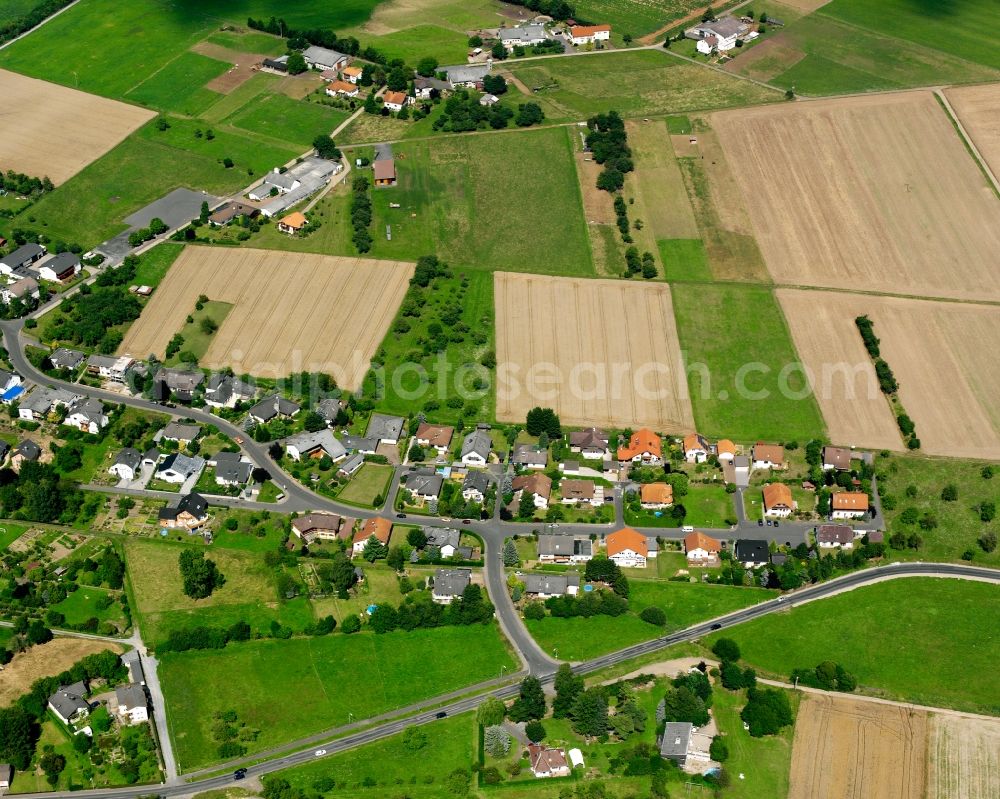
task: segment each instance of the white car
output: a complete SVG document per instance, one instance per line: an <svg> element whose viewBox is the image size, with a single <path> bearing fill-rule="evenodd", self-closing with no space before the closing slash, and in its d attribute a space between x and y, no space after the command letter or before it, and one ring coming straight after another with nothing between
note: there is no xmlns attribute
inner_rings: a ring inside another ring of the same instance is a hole
<svg viewBox="0 0 1000 799"><path fill-rule="evenodd" d="M320 749L315 751L315 753L314 753L316 757L320 757L326 754L327 754L327 750L323 749Z"/></svg>

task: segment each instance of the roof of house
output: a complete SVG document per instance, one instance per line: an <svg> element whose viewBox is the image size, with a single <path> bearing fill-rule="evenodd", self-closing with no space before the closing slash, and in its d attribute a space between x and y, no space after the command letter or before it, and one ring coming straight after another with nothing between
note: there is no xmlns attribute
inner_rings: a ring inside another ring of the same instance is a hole
<svg viewBox="0 0 1000 799"><path fill-rule="evenodd" d="M83 680L68 686L60 686L56 692L48 698L48 702L62 718L69 719L78 712L89 709L89 704L85 698L87 691L86 686Z"/></svg>
<svg viewBox="0 0 1000 799"><path fill-rule="evenodd" d="M393 159L381 159L373 162L372 167L375 180L390 180L396 178L396 171Z"/></svg>
<svg viewBox="0 0 1000 799"><path fill-rule="evenodd" d="M557 748L548 748L539 744L528 744L528 750L531 767L534 772L547 773L569 767L564 750Z"/></svg>
<svg viewBox="0 0 1000 799"><path fill-rule="evenodd" d="M467 64L441 67L439 70L445 72L448 81L453 85L467 83L475 83L480 81L491 71L492 65L488 63L484 64Z"/></svg>
<svg viewBox="0 0 1000 799"><path fill-rule="evenodd" d="M538 24L531 24L527 25L510 28L501 28L499 31L499 38L501 42L513 41L530 40L542 38L546 38L547 34L544 25Z"/></svg>
<svg viewBox="0 0 1000 799"><path fill-rule="evenodd" d="M684 541L685 552L689 552L696 549L701 549L710 552L717 552L721 550L721 542L699 531L695 531L685 536Z"/></svg>
<svg viewBox="0 0 1000 799"><path fill-rule="evenodd" d="M590 36L598 32L611 31L611 26L607 24L600 24L602 25L582 26L574 26L570 28L570 33L573 38L577 37Z"/></svg>
<svg viewBox="0 0 1000 799"><path fill-rule="evenodd" d="M660 437L653 431L648 428L642 428L632 433L627 445L618 449L618 460L630 460L634 457L645 452L649 452L659 457L662 453L662 443Z"/></svg>
<svg viewBox="0 0 1000 799"><path fill-rule="evenodd" d="M706 31L710 31L716 35L723 38L729 38L738 34L744 30L746 26L736 18L731 16L725 16L715 20L701 23L696 26L699 30Z"/></svg>
<svg viewBox="0 0 1000 799"><path fill-rule="evenodd" d="M756 461L769 462L775 464L783 464L785 455L783 446L766 444L758 441L753 448L753 459Z"/></svg>
<svg viewBox="0 0 1000 799"><path fill-rule="evenodd" d="M646 536L631 528L626 527L608 535L605 542L608 556L610 557L625 550L631 550L645 557L648 553L648 545Z"/></svg>
<svg viewBox="0 0 1000 799"><path fill-rule="evenodd" d="M348 75L358 75L360 76L363 72L363 68L356 66L347 66L342 70L343 74Z"/></svg>
<svg viewBox="0 0 1000 799"><path fill-rule="evenodd" d="M640 491L640 498L642 503L657 504L671 504L673 501L673 486L664 482L655 482L642 485Z"/></svg>
<svg viewBox="0 0 1000 799"><path fill-rule="evenodd" d="M570 586L579 587L580 583L580 576L577 572L557 574L526 574L522 576L525 586L525 592L533 594L549 594L558 595L565 594Z"/></svg>
<svg viewBox="0 0 1000 799"><path fill-rule="evenodd" d="M454 528L434 528L430 529L424 528L427 535L427 545L435 547L439 549L447 546L458 547L461 535L460 531Z"/></svg>
<svg viewBox="0 0 1000 799"><path fill-rule="evenodd" d="M736 561L743 563L750 562L768 562L770 558L769 546L767 541L746 539L736 540L734 549Z"/></svg>
<svg viewBox="0 0 1000 799"><path fill-rule="evenodd" d="M370 537L374 536L380 543L385 544L389 542L393 525L390 520L380 517L373 517L366 520L354 537L354 543L367 541Z"/></svg>
<svg viewBox="0 0 1000 799"><path fill-rule="evenodd" d="M749 469L750 462L748 456L742 455L736 455L733 460L733 464L734 468Z"/></svg>
<svg viewBox="0 0 1000 799"><path fill-rule="evenodd" d="M302 53L304 59L310 63L320 63L326 65L334 65L339 61L347 58L346 55L330 49L317 46L309 46Z"/></svg>
<svg viewBox="0 0 1000 799"><path fill-rule="evenodd" d="M334 437L333 433L328 429L314 432L303 432L286 438L283 443L286 448L293 447L301 453L306 453L321 449L334 460L338 460L346 456L347 451L344 445Z"/></svg>
<svg viewBox="0 0 1000 799"><path fill-rule="evenodd" d="M240 398L252 397L254 393L254 388L229 374L221 373L215 373L210 376L206 385L205 393L214 401L225 403L235 394Z"/></svg>
<svg viewBox="0 0 1000 799"><path fill-rule="evenodd" d="M217 479L230 483L245 484L250 478L253 468L253 464L243 459L240 452L227 452L223 451L216 454L214 459L216 464L215 471Z"/></svg>
<svg viewBox="0 0 1000 799"><path fill-rule="evenodd" d="M463 481L462 490L477 490L485 494L489 487L489 478L484 472L478 471L469 471Z"/></svg>
<svg viewBox="0 0 1000 799"><path fill-rule="evenodd" d="M379 443L377 439L349 434L342 435L341 442L347 451L375 452Z"/></svg>
<svg viewBox="0 0 1000 799"><path fill-rule="evenodd" d="M450 444L454 433L454 428L450 426L421 423L416 433L416 438L421 441L427 440L430 446L447 448Z"/></svg>
<svg viewBox="0 0 1000 799"><path fill-rule="evenodd" d="M585 430L570 432L569 437L571 447L583 449L606 449L609 441L609 435L604 431L597 428L589 428Z"/></svg>
<svg viewBox="0 0 1000 799"><path fill-rule="evenodd" d="M304 214L298 211L295 211L283 217L279 220L279 223L287 227L295 229L299 229L305 226L308 221Z"/></svg>
<svg viewBox="0 0 1000 799"><path fill-rule="evenodd" d="M25 459L33 461L38 459L41 455L41 448L36 443L29 439L23 439L14 449L13 456L19 456Z"/></svg>
<svg viewBox="0 0 1000 799"><path fill-rule="evenodd" d="M435 572L433 594L440 596L457 596L462 594L464 590L471 582L471 569L439 569Z"/></svg>
<svg viewBox="0 0 1000 799"><path fill-rule="evenodd" d="M11 266L17 266L33 259L36 259L45 253L45 249L37 244L29 243L21 246L6 256L0 258L0 264Z"/></svg>
<svg viewBox="0 0 1000 799"><path fill-rule="evenodd" d="M341 516L335 514L317 513L310 513L292 520L291 526L301 534L305 534L317 530L328 530L336 532L340 530L343 520Z"/></svg>
<svg viewBox="0 0 1000 799"><path fill-rule="evenodd" d="M834 524L824 524L817 527L816 537L817 543L831 543L844 544L852 542L855 536L852 528L848 525Z"/></svg>
<svg viewBox="0 0 1000 799"><path fill-rule="evenodd" d="M170 422L164 428L161 435L161 439L183 441L190 441L194 440L200 435L201 429L199 425L176 422Z"/></svg>
<svg viewBox="0 0 1000 799"><path fill-rule="evenodd" d="M407 99L406 92L388 91L383 94L383 99L384 103L389 104L401 105L405 103Z"/></svg>
<svg viewBox="0 0 1000 799"><path fill-rule="evenodd" d="M293 416L301 410L301 406L294 402L277 394L272 394L262 399L250 408L247 414L265 422L269 421L278 416Z"/></svg>
<svg viewBox="0 0 1000 799"><path fill-rule="evenodd" d="M157 473L162 473L170 471L183 475L190 476L203 469L205 465L205 460L199 456L190 456L180 453L172 453L165 458L157 467Z"/></svg>
<svg viewBox="0 0 1000 799"><path fill-rule="evenodd" d="M369 421L366 436L380 440L385 439L391 439L395 441L400 438L405 422L404 417L383 414L379 413L373 413Z"/></svg>
<svg viewBox="0 0 1000 799"><path fill-rule="evenodd" d="M359 452L351 455L341 462L341 463L337 471L346 474L351 474L359 468L364 462L365 455Z"/></svg>
<svg viewBox="0 0 1000 799"><path fill-rule="evenodd" d="M512 459L513 463L521 465L540 465L544 466L547 462L548 455L547 450L540 449L535 445L528 443L518 445L515 449Z"/></svg>
<svg viewBox="0 0 1000 799"><path fill-rule="evenodd" d="M837 510L868 511L869 506L869 495L863 492L839 492L832 495L832 509Z"/></svg>
<svg viewBox="0 0 1000 799"><path fill-rule="evenodd" d="M68 415L78 415L89 421L98 422L106 418L103 405L98 399L80 397L70 404L68 408Z"/></svg>
<svg viewBox="0 0 1000 799"><path fill-rule="evenodd" d="M177 392L192 392L205 380L205 375L200 371L165 368L161 368L157 373L155 377L156 380L164 381L171 390Z"/></svg>
<svg viewBox="0 0 1000 799"><path fill-rule="evenodd" d="M708 442L702 435L695 433L687 434L683 439L682 444L683 451L686 453L693 450L702 450L707 452L709 448Z"/></svg>
<svg viewBox="0 0 1000 799"><path fill-rule="evenodd" d="M66 348L58 348L49 355L49 361L58 368L65 368L72 369L77 367L82 363L85 358L83 353L78 351Z"/></svg>
<svg viewBox="0 0 1000 799"><path fill-rule="evenodd" d="M595 494L595 484L589 480L574 480L563 480L560 484L560 490L561 496L565 499L569 498L585 500L592 500Z"/></svg>
<svg viewBox="0 0 1000 799"><path fill-rule="evenodd" d="M341 410L345 408L346 404L343 399L335 398L330 397L322 400L315 406L315 411L327 421L330 422L334 421L339 414Z"/></svg>
<svg viewBox="0 0 1000 799"><path fill-rule="evenodd" d="M719 456L727 454L735 457L736 453L736 449L735 445L731 440L725 439L720 439L716 445L716 451Z"/></svg>
<svg viewBox="0 0 1000 799"><path fill-rule="evenodd" d="M253 216L260 212L256 207L237 201L227 201L208 217L209 221L216 224L224 224L241 215Z"/></svg>
<svg viewBox="0 0 1000 799"><path fill-rule="evenodd" d="M147 700L145 691L142 685L135 683L117 687L115 690L116 699L119 705L129 709L147 706Z"/></svg>
<svg viewBox="0 0 1000 799"><path fill-rule="evenodd" d="M208 502L199 493L192 492L181 497L176 506L178 514L186 512L197 518L204 518L207 513Z"/></svg>
<svg viewBox="0 0 1000 799"><path fill-rule="evenodd" d="M512 487L514 491L525 490L529 493L545 498L549 497L551 492L552 480L544 474L540 473L534 473L532 474L515 477L512 482Z"/></svg>
<svg viewBox="0 0 1000 799"><path fill-rule="evenodd" d="M360 88L357 84L342 80L334 79L329 82L327 89L328 91L337 92L341 92L349 94L353 94L359 92Z"/></svg>
<svg viewBox="0 0 1000 799"><path fill-rule="evenodd" d="M17 297L22 297L26 294L33 293L38 289L39 285L37 281L34 277L28 276L20 279L6 286L6 291L11 295Z"/></svg>
<svg viewBox="0 0 1000 799"><path fill-rule="evenodd" d="M823 448L822 456L824 464L831 464L835 469L842 470L849 470L851 465L851 450L846 448L827 446Z"/></svg>
<svg viewBox="0 0 1000 799"><path fill-rule="evenodd" d="M487 430L477 429L464 436L461 452L463 459L466 455L474 453L480 455L484 460L488 458L492 448L492 438Z"/></svg>
<svg viewBox="0 0 1000 799"><path fill-rule="evenodd" d="M121 450L115 458L114 465L122 465L130 467L133 471L139 468L142 459L142 455L137 449L131 448L126 448Z"/></svg>
<svg viewBox="0 0 1000 799"><path fill-rule="evenodd" d="M789 486L783 483L769 483L763 487L763 499L765 508L784 507L793 508L793 500L791 490Z"/></svg>
<svg viewBox="0 0 1000 799"><path fill-rule="evenodd" d="M38 265L39 268L46 267L52 270L55 274L60 275L69 270L74 270L81 262L79 257L75 254L68 251L56 254L44 262Z"/></svg>
<svg viewBox="0 0 1000 799"><path fill-rule="evenodd" d="M406 488L415 494L423 496L437 496L440 494L443 482L443 476L433 471L425 471L421 470L413 473L409 476L406 482Z"/></svg>
<svg viewBox="0 0 1000 799"><path fill-rule="evenodd" d="M685 757L687 752L694 725L688 722L666 722L660 748L661 757L668 758Z"/></svg>

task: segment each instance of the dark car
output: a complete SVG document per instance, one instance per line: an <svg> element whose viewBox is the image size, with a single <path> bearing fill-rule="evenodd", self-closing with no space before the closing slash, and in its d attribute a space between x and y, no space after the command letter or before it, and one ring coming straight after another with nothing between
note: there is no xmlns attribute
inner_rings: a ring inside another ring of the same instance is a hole
<svg viewBox="0 0 1000 799"><path fill-rule="evenodd" d="M402 513L397 513L396 516L398 518L406 518L406 514Z"/></svg>
<svg viewBox="0 0 1000 799"><path fill-rule="evenodd" d="M447 712L443 711L440 711L435 714L435 719L442 719L447 717Z"/></svg>
<svg viewBox="0 0 1000 799"><path fill-rule="evenodd" d="M241 780L247 777L247 769L241 768L235 771L233 775L234 780Z"/></svg>
<svg viewBox="0 0 1000 799"><path fill-rule="evenodd" d="M758 526L762 527L764 526L764 522L762 519L758 519Z"/></svg>
<svg viewBox="0 0 1000 799"><path fill-rule="evenodd" d="M779 527L779 521L777 520L775 520L773 524L773 525L775 528Z"/></svg>
<svg viewBox="0 0 1000 799"><path fill-rule="evenodd" d="M462 524L464 525L468 525L471 524L472 520L468 519L464 520L463 520Z"/></svg>
<svg viewBox="0 0 1000 799"><path fill-rule="evenodd" d="M720 630L722 625L718 623L713 623L715 624L712 624L710 629L714 631L715 630Z"/></svg>

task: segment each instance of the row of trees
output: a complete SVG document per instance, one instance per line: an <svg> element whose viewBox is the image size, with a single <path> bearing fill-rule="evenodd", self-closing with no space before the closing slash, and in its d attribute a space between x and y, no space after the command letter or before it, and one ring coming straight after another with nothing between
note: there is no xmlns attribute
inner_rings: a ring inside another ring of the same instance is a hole
<svg viewBox="0 0 1000 799"><path fill-rule="evenodd" d="M55 186L48 177L39 178L16 172L9 169L6 173L0 172L0 190L30 197L37 197L54 190Z"/></svg>
<svg viewBox="0 0 1000 799"><path fill-rule="evenodd" d="M893 397L898 393L898 384L890 366L881 356L879 338L875 335L873 322L866 314L856 317L855 322L867 351L872 359L880 389L886 395ZM912 420L901 408L896 408L897 424L906 442L909 449L920 449L920 441L916 434L915 425ZM893 404L898 405L898 397Z"/></svg>
<svg viewBox="0 0 1000 799"><path fill-rule="evenodd" d="M408 594L402 603L397 607L384 603L377 606L370 616L369 623L374 633L381 634L400 629L408 631L419 628L429 628L450 625L488 624L493 618L494 608L479 585L471 584L464 589L462 596L448 605L435 604L428 595Z"/></svg>
<svg viewBox="0 0 1000 799"><path fill-rule="evenodd" d="M9 41L32 29L48 17L70 4L74 0L42 0L22 14L16 16L0 23L0 42Z"/></svg>
<svg viewBox="0 0 1000 799"><path fill-rule="evenodd" d="M611 193L619 190L624 186L624 175L634 170L631 150L628 145L624 122L618 113L612 110L606 114L598 114L587 121L589 132L586 138L586 143L596 162L605 166L597 180L597 188Z"/></svg>
<svg viewBox="0 0 1000 799"><path fill-rule="evenodd" d="M372 239L370 228L372 220L372 205L369 191L370 185L368 178L362 174L354 178L352 182L352 196L350 205L351 221L354 232L351 239L359 253L366 253L371 249Z"/></svg>

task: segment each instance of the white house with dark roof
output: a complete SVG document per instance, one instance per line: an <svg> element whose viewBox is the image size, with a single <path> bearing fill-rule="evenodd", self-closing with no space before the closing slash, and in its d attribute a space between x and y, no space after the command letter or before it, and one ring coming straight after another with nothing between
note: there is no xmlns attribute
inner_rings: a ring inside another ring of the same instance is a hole
<svg viewBox="0 0 1000 799"><path fill-rule="evenodd" d="M439 569L435 572L432 593L433 601L440 604L450 604L456 597L460 597L465 589L471 582L471 569Z"/></svg>
<svg viewBox="0 0 1000 799"><path fill-rule="evenodd" d="M82 264L80 258L75 254L67 251L55 255L37 265L38 275L42 279L54 282L64 282L73 278L82 270Z"/></svg>
<svg viewBox="0 0 1000 799"><path fill-rule="evenodd" d="M253 468L253 463L246 459L238 452L221 451L208 460L208 464L215 467L215 481L217 485L228 487L232 486L243 487L249 482Z"/></svg>
<svg viewBox="0 0 1000 799"><path fill-rule="evenodd" d="M508 51L512 50L517 46L532 46L546 41L549 37L544 25L540 24L527 25L509 28L501 28L498 32L498 39Z"/></svg>
<svg viewBox="0 0 1000 799"><path fill-rule="evenodd" d="M521 578L525 586L525 594L538 599L567 595L576 596L580 587L580 574L573 572L558 574L522 574Z"/></svg>
<svg viewBox="0 0 1000 799"><path fill-rule="evenodd" d="M286 453L294 460L298 461L304 458L321 458L325 455L330 457L335 463L347 457L347 450L334 436L331 430L325 429L314 432L305 432L286 438L283 443Z"/></svg>
<svg viewBox="0 0 1000 799"><path fill-rule="evenodd" d="M210 376L206 385L204 397L207 406L218 408L233 408L238 402L252 399L255 393L254 387L228 374L217 373Z"/></svg>
<svg viewBox="0 0 1000 799"><path fill-rule="evenodd" d="M378 413L373 413L369 421L366 433L367 438L373 438L384 444L397 444L402 436L403 429L406 420L402 417Z"/></svg>
<svg viewBox="0 0 1000 799"><path fill-rule="evenodd" d="M481 64L467 64L441 67L439 71L443 71L452 89L461 87L470 88L479 88L485 76L492 71L492 61Z"/></svg>
<svg viewBox="0 0 1000 799"><path fill-rule="evenodd" d="M541 449L530 443L521 444L516 447L511 460L514 465L525 468L534 469L545 469L548 459L548 453L546 449Z"/></svg>
<svg viewBox="0 0 1000 799"><path fill-rule="evenodd" d="M115 691L115 701L114 712L125 724L130 726L145 722L149 720L148 707L148 698L142 684L134 683L117 687Z"/></svg>
<svg viewBox="0 0 1000 799"><path fill-rule="evenodd" d="M34 243L27 243L6 256L0 257L0 273L10 276L15 269L27 267L39 261L46 253L45 247Z"/></svg>
<svg viewBox="0 0 1000 799"><path fill-rule="evenodd" d="M49 354L48 358L53 367L57 369L65 369L69 371L76 371L85 360L85 356L82 352L66 348L58 348Z"/></svg>
<svg viewBox="0 0 1000 799"><path fill-rule="evenodd" d="M598 428L594 427L581 431L577 431L569 433L570 450L575 453L579 453L582 458L589 460L603 460L611 457L609 446L610 437L605 431Z"/></svg>
<svg viewBox="0 0 1000 799"><path fill-rule="evenodd" d="M159 436L159 440L175 441L181 444L186 444L197 439L201 432L200 426L195 424L189 424L171 421L164 427Z"/></svg>
<svg viewBox="0 0 1000 799"><path fill-rule="evenodd" d="M419 470L408 475L405 485L405 489L410 492L417 498L427 501L436 500L440 495L443 483L442 475L430 470Z"/></svg>
<svg viewBox="0 0 1000 799"><path fill-rule="evenodd" d="M749 26L733 16L724 16L717 19L700 23L685 31L685 37L697 41L696 49L703 54L709 54L713 52L726 52L736 47L738 38L749 31Z"/></svg>
<svg viewBox="0 0 1000 799"><path fill-rule="evenodd" d="M91 398L81 398L70 404L63 424L95 435L108 425L109 419L105 412L103 404L99 400Z"/></svg>
<svg viewBox="0 0 1000 799"><path fill-rule="evenodd" d="M427 539L427 547L432 547L438 550L441 558L452 558L458 549L461 535L459 530L452 528L425 528Z"/></svg>
<svg viewBox="0 0 1000 799"><path fill-rule="evenodd" d="M138 450L133 448L125 448L118 453L113 464L109 468L109 472L123 480L131 481L136 479L141 470L142 456Z"/></svg>
<svg viewBox="0 0 1000 799"><path fill-rule="evenodd" d="M460 456L461 462L466 465L477 466L484 466L489 462L489 458L492 451L492 440L488 430L478 428L464 437Z"/></svg>
<svg viewBox="0 0 1000 799"><path fill-rule="evenodd" d="M468 472L463 481L462 488L462 495L465 500L482 504L488 491L490 482L488 476L483 472L473 470Z"/></svg>
<svg viewBox="0 0 1000 799"><path fill-rule="evenodd" d="M249 417L258 424L265 424L276 418L292 418L300 412L301 406L294 402L277 394L273 394L262 399L248 410Z"/></svg>
<svg viewBox="0 0 1000 799"><path fill-rule="evenodd" d="M48 700L48 708L68 727L80 718L89 714L90 705L86 698L88 688L83 680L67 686L61 686Z"/></svg>
<svg viewBox="0 0 1000 799"><path fill-rule="evenodd" d="M201 472L205 466L205 460L199 456L189 456L179 453L171 453L158 466L155 473L156 478L172 484L182 484L189 478Z"/></svg>

